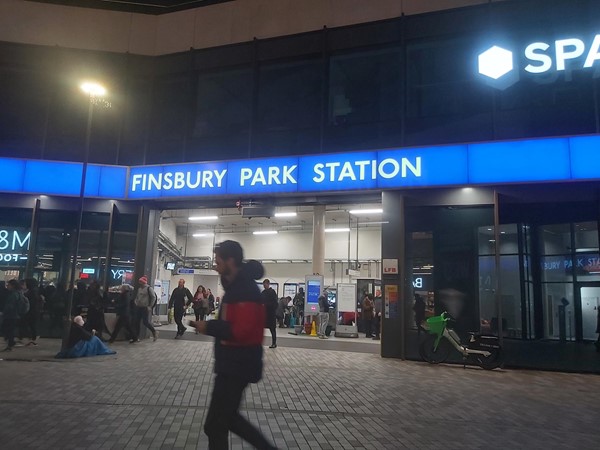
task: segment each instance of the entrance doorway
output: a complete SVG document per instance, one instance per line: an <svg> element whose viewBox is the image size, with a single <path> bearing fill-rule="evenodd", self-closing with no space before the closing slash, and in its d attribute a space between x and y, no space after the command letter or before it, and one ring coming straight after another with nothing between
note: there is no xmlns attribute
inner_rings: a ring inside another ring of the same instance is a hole
<svg viewBox="0 0 600 450"><path fill-rule="evenodd" d="M583 340L596 340L597 336L596 330L598 323L598 310L600 307L600 283L583 283L579 285L579 293L581 305L581 318L582 336Z"/></svg>

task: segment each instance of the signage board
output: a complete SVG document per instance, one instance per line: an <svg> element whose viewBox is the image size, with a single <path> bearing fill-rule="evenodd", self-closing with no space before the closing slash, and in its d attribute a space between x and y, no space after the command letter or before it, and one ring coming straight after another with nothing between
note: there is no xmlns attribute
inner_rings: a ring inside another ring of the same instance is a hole
<svg viewBox="0 0 600 450"><path fill-rule="evenodd" d="M398 273L398 259L383 259L382 263L383 271L383 275L397 275Z"/></svg>
<svg viewBox="0 0 600 450"><path fill-rule="evenodd" d="M305 312L305 316L310 315L318 315L319 311L319 307L318 300L323 290L324 282L323 276L317 275L307 275L305 278L306 291Z"/></svg>
<svg viewBox="0 0 600 450"><path fill-rule="evenodd" d="M462 186L527 182L539 182L581 180L592 180L600 178L600 136L576 136L574 137L535 139L415 148L395 148L383 150L249 160L125 167L89 165L86 180L85 195L89 197L143 199L179 198L224 195L270 195L277 193L336 192L442 186ZM0 158L0 165L6 169L0 181L0 192L31 193L78 196L83 165L79 163ZM48 172L57 175L48 178Z"/></svg>

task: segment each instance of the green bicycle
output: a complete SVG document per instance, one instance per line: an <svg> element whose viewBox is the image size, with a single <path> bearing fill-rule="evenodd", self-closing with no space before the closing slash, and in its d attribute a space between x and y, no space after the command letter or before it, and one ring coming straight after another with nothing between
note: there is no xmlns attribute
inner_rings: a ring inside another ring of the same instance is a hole
<svg viewBox="0 0 600 450"><path fill-rule="evenodd" d="M448 327L448 322L451 318L447 312L443 312L440 316L433 316L426 320L429 327L429 333L421 343L419 349L421 357L426 361L432 364L437 364L445 361L453 347L460 352L463 358L464 365L470 357L474 359L475 363L484 369L491 370L501 366L504 360L503 353L496 336L487 336L471 333L468 344L462 344L459 336L454 330Z"/></svg>

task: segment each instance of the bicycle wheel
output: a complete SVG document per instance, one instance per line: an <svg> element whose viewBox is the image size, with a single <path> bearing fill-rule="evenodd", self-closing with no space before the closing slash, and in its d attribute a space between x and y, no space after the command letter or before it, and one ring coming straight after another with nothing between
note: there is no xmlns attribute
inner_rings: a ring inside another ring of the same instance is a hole
<svg viewBox="0 0 600 450"><path fill-rule="evenodd" d="M427 362L433 364L437 364L445 361L449 354L450 350L450 346L446 339L442 338L439 343L438 347L434 351L435 340L436 342L437 335L429 334L421 343L419 349L420 356Z"/></svg>
<svg viewBox="0 0 600 450"><path fill-rule="evenodd" d="M490 349L490 355L486 357L482 355L476 355L476 360L478 365L484 369L488 370L492 370L499 367L503 364L504 360L504 356L501 348Z"/></svg>

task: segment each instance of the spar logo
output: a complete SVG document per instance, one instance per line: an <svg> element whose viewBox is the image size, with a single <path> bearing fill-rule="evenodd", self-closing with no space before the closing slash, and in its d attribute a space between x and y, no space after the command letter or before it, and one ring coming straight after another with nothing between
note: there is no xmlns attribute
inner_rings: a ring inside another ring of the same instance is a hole
<svg viewBox="0 0 600 450"><path fill-rule="evenodd" d="M558 74L571 71L588 69L600 66L597 62L600 58L600 34L596 34L591 40L587 41L577 38L569 38L556 40L549 43L545 42L534 42L527 45L522 52L515 54L512 50L496 45L489 48L478 55L477 62L478 72L488 84L499 89L505 89L518 81L520 77L519 66L527 73L534 75L545 74Z"/></svg>

